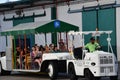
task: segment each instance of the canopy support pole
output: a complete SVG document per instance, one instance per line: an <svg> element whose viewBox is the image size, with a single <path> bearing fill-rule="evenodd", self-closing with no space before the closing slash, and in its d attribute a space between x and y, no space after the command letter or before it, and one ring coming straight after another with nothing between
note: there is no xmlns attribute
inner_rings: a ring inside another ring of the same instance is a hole
<svg viewBox="0 0 120 80"><path fill-rule="evenodd" d="M6 46L8 46L7 37L8 36L4 36L6 37Z"/></svg>
<svg viewBox="0 0 120 80"><path fill-rule="evenodd" d="M66 31L66 41L67 51L68 49L68 36Z"/></svg>
<svg viewBox="0 0 120 80"><path fill-rule="evenodd" d="M45 45L47 45L47 37L45 32Z"/></svg>
<svg viewBox="0 0 120 80"><path fill-rule="evenodd" d="M24 36L24 44L25 54L26 52L27 45L26 42L26 33Z"/></svg>
<svg viewBox="0 0 120 80"><path fill-rule="evenodd" d="M24 34L24 45L25 55L26 53L26 46L27 48L26 39L26 34ZM27 61L26 63L27 59L26 58L25 63L25 69L27 69L26 64L27 66Z"/></svg>
<svg viewBox="0 0 120 80"><path fill-rule="evenodd" d="M61 39L61 31L60 33L60 41Z"/></svg>
<svg viewBox="0 0 120 80"><path fill-rule="evenodd" d="M56 45L58 48L60 37L58 36L60 36L58 32L57 34L57 45Z"/></svg>
<svg viewBox="0 0 120 80"><path fill-rule="evenodd" d="M16 70L16 58L17 60L16 56L16 52L17 54L16 49L16 45L15 41L15 37L14 35L13 42L14 54L14 67Z"/></svg>
<svg viewBox="0 0 120 80"><path fill-rule="evenodd" d="M19 46L21 49L21 44L20 35L18 36L19 42Z"/></svg>

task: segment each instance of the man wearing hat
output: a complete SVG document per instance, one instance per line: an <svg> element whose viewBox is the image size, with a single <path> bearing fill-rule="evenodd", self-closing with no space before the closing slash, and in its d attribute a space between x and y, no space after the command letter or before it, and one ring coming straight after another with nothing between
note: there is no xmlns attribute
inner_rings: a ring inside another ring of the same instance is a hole
<svg viewBox="0 0 120 80"><path fill-rule="evenodd" d="M95 40L92 36L90 39L90 42L85 45L85 48L89 50L89 52L94 52L95 50L100 48L99 44L96 42L95 41Z"/></svg>

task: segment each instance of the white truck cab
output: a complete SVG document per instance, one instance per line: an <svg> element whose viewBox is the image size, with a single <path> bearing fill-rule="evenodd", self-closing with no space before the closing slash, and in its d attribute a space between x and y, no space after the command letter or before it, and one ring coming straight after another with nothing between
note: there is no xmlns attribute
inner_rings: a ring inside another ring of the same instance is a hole
<svg viewBox="0 0 120 80"><path fill-rule="evenodd" d="M88 52L88 51L83 48L85 47L79 48L77 48L73 50L73 54L74 58L73 60L67 60L67 66L68 74L70 75L70 79L72 80L76 80L80 77L84 77L88 80L98 80L102 77L110 77L111 80L117 80L118 74L118 65L116 57L113 52L110 42L110 35L112 31L90 31L86 32L70 32L70 35L82 35L83 38L84 38L84 35L91 34L98 34L96 35L101 34L99 35L103 34L107 34L108 36L107 40L108 42L108 52L103 51L101 50L97 50L93 52ZM83 47L84 45L84 41L83 42ZM111 53L110 51L111 49ZM82 39L83 40L85 39Z"/></svg>

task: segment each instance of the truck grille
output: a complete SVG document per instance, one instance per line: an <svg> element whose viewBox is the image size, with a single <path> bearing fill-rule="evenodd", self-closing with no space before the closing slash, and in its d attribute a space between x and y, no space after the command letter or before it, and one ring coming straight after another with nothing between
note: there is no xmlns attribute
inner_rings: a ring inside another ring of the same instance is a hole
<svg viewBox="0 0 120 80"><path fill-rule="evenodd" d="M112 73L113 71L113 66L109 66L107 67L100 67L100 71L101 73L105 73L109 72Z"/></svg>
<svg viewBox="0 0 120 80"><path fill-rule="evenodd" d="M113 64L113 60L112 56L101 56L100 59L100 64Z"/></svg>

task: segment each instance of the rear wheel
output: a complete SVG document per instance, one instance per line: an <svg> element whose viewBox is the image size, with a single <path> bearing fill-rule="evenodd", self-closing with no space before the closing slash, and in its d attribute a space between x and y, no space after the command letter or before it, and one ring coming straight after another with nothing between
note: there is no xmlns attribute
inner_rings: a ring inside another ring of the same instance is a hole
<svg viewBox="0 0 120 80"><path fill-rule="evenodd" d="M0 75L2 75L2 65L0 63Z"/></svg>
<svg viewBox="0 0 120 80"><path fill-rule="evenodd" d="M48 74L51 79L52 80L56 79L58 74L57 64L55 62L53 63L54 62L50 62L48 66Z"/></svg>
<svg viewBox="0 0 120 80"><path fill-rule="evenodd" d="M78 78L75 73L74 65L72 64L70 64L68 69L68 73L70 78L70 80L77 80Z"/></svg>

